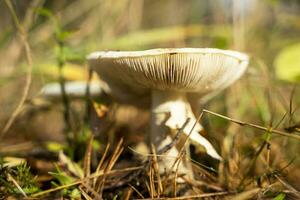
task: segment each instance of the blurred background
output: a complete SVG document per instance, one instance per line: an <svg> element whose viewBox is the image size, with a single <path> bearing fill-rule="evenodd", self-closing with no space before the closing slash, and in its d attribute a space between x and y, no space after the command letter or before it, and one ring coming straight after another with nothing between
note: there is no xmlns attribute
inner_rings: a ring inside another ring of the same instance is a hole
<svg viewBox="0 0 300 200"><path fill-rule="evenodd" d="M148 112L129 106L124 106L114 103L105 103L112 100L98 98L98 108L89 109L85 98L68 98L67 102L62 99L49 98L41 93L41 89L47 84L57 82L97 80L96 76L89 73L86 61L86 55L97 50L139 50L166 47L209 47L242 51L250 55L251 63L244 77L231 87L208 102L195 106L196 112L203 108L237 119L266 127L272 127L293 134L299 134L300 120L300 93L299 89L300 75L300 0L118 0L62 0L58 1L48 0L12 0L11 4L23 30L21 34L16 27L16 22L4 0L0 2L0 125L3 131L23 97L27 81L31 80L29 92L22 107L10 126L0 139L0 153L4 155L29 152L37 146L47 143L64 144L69 136L65 134L67 128L71 132L77 132L77 137L86 132L96 132L103 143L116 137L125 137L128 144L135 144L144 140L144 134L147 130ZM229 162L218 168L224 173L219 178L230 187L235 187L235 179L242 176L244 167L250 165L259 148L263 147L250 174L261 177L267 168L289 170L285 177L294 187L300 189L300 166L299 153L300 141L287 137L274 135L266 137L266 133L252 128L242 127L223 119L206 114L203 121L206 131L206 135L222 155ZM24 47L24 37L29 45L29 50ZM28 63L28 51L32 60L32 64ZM102 112L106 113L106 117L101 116ZM136 123L132 124L133 119Z"/></svg>

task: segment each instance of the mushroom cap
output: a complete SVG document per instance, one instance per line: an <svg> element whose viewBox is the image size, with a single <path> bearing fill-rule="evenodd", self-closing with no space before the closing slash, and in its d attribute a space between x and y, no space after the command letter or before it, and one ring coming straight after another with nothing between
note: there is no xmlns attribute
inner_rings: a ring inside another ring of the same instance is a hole
<svg viewBox="0 0 300 200"><path fill-rule="evenodd" d="M247 67L249 60L248 55L234 51L209 48L169 48L165 49L155 49L140 51L101 51L92 53L88 56L88 60L91 67L97 72L101 79L105 81L109 85L112 95L125 103L145 102L143 100L150 102L151 90L168 90L187 93L188 96L200 97L225 88L238 79L243 73Z"/></svg>
<svg viewBox="0 0 300 200"><path fill-rule="evenodd" d="M67 81L64 86L66 95L72 98L82 98L86 96L87 88L88 86L89 88L89 92L90 96L99 96L104 93L105 89L105 85L98 81L92 81L89 83L85 81ZM62 96L62 89L60 83L56 82L52 83L50 83L45 85L42 89L41 91L41 95L46 98L53 99L60 99Z"/></svg>

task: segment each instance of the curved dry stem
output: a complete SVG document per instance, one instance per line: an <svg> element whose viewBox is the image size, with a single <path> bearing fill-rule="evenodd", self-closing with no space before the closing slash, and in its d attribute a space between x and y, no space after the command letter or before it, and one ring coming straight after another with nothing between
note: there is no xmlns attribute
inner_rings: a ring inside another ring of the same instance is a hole
<svg viewBox="0 0 300 200"><path fill-rule="evenodd" d="M5 0L5 2L12 16L16 26L19 32L21 40L23 44L25 49L25 53L28 66L28 69L26 77L26 81L22 96L16 108L7 122L4 127L1 133L0 134L0 138L2 138L9 129L14 122L15 120L22 110L24 104L28 96L30 87L31 86L32 76L32 70L33 66L32 57L31 53L30 46L27 40L27 34L22 25L21 25L12 5L10 0Z"/></svg>

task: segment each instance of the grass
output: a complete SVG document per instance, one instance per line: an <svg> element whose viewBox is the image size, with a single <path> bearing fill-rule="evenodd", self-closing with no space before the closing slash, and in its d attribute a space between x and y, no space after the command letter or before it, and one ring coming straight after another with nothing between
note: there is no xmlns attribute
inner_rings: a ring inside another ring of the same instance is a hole
<svg viewBox="0 0 300 200"><path fill-rule="evenodd" d="M16 167L15 178L7 171L8 168L2 168L3 176L1 179L4 184L1 188L5 195L14 195L18 196L22 194L25 197L42 197L62 195L67 198L79 198L82 196L87 199L91 199L114 198L115 195L122 199L147 199L148 196L152 199L194 199L208 197L214 198L220 196L225 199L246 199L258 196L269 198L280 198L286 196L297 198L300 194L296 189L284 180L284 177L293 160L281 169L277 169L270 166L270 155L271 147L270 137L261 145L252 158L252 164L246 166L243 176L234 178L238 183L235 188L226 188L218 181L221 171L219 170L212 170L208 167L204 165L189 159L192 162L195 174L201 175L195 180L189 180L184 177L185 183L177 183L177 178L184 175L171 172L164 174L160 174L158 170L159 160L164 158L163 154L169 150L177 142L175 141L160 152L144 155L146 160L140 162L139 166L134 165L130 167L125 167L113 169L119 163L124 162L124 159L120 159L120 155L126 156L123 145L123 140L120 140L116 146L112 149L109 157L109 143L104 150L96 167L92 165L93 155L95 150L93 147L93 137L86 141L87 148L81 163L77 163L73 161L61 152L57 164L57 171L50 174L54 187L38 192L31 192L39 190L35 182L33 184L30 172L30 168L23 164ZM262 174L253 177L254 166L262 156L263 151L267 151L267 167ZM220 118L219 114L206 110L204 111ZM236 121L224 116L220 116L227 120ZM5 192L10 188L16 188L10 192ZM238 122L239 125L245 125L245 122ZM268 134L271 134L272 130L268 129ZM255 130L258 125L253 125ZM119 194L114 193L117 189ZM179 194L190 194L182 196ZM182 157L186 154L180 154ZM266 130L263 126L261 129ZM225 160L223 164L227 164Z"/></svg>
<svg viewBox="0 0 300 200"><path fill-rule="evenodd" d="M273 25L265 21L265 25L260 28L262 19L252 15L245 23L252 27L246 34L238 16L232 24L221 19L225 14L215 12L207 6L205 17L213 22L208 25L205 21L195 21L202 13L177 13L161 12L154 14L156 10L162 11L169 6L178 6L187 11L198 4L192 1L186 4L167 2L152 3L143 0L145 7L136 7L135 1L120 1L115 7L116 2L109 0L100 3L77 0L71 3L62 3L33 1L32 7L5 0L0 5L11 10L0 14L13 21L4 25L5 31L0 36L0 60L6 60L5 66L18 66L11 73L0 76L0 90L5 96L0 100L1 108L0 119L3 123L0 144L0 199L198 199L270 199L279 200L300 198L299 123L299 84L278 81L274 75L272 64L276 54L282 47L300 39L296 36L299 31L298 25L287 20L285 26L275 20ZM196 150L191 145L191 156L186 155L183 148L174 165L175 170L183 159L187 160L192 166L195 178L191 180L181 173L169 171L159 174L159 161L165 158L165 153L177 143L181 133L180 128L174 141L157 153L153 148L146 151L142 148L148 128L149 113L131 106L119 105L112 99L104 95L95 100L90 97L74 100L63 94L62 102L53 102L48 99L41 100L37 94L42 85L47 82L58 81L64 89L64 82L72 78L70 73L66 76L61 71L53 75L45 75L48 69L42 69L35 73L35 66L47 66L52 65L64 71L70 64L82 69L81 74L90 74L85 80L91 80L91 75L83 58L85 54L99 48L110 49L145 49L153 47L181 47L181 46L238 48L250 53L253 58L245 77L207 103L195 106L200 122L205 128L204 136L208 138L222 155L223 161L219 162ZM300 14L282 13L280 1L259 1L256 13L265 13L264 21L270 17L264 7L280 13L276 19L288 14L293 15L283 19L298 19ZM134 12L126 12L133 8L142 13L139 20L132 21ZM159 15L161 20L153 22L149 17L153 14ZM17 52L24 48L25 56L11 52ZM25 72L27 76L24 85L21 77ZM10 67L0 67L3 72L9 71ZM179 23L181 19L192 23ZM183 181L177 182L179 176ZM177 22L171 23L170 18Z"/></svg>

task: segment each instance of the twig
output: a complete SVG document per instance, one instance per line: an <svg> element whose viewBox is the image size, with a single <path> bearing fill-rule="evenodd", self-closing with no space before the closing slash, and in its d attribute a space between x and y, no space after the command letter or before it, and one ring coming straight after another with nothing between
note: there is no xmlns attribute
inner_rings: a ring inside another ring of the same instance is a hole
<svg viewBox="0 0 300 200"><path fill-rule="evenodd" d="M196 120L191 129L188 135L185 139L183 144L177 157L177 158L171 167L171 168L168 174L166 175L165 180L167 180L170 174L176 165L177 162L181 162L181 159L184 152L185 148L184 148L197 123L199 123L199 122L203 115L203 112L201 112L201 113ZM190 119L191 118L188 118L180 130L178 131L177 136L179 138L180 135L183 131L186 125L189 123ZM178 139L175 141L177 142ZM173 145L174 147L174 144Z"/></svg>
<svg viewBox="0 0 300 200"><path fill-rule="evenodd" d="M300 192L290 185L284 181L277 175L275 175L275 176L282 185L288 189L295 195L299 198L300 198Z"/></svg>
<svg viewBox="0 0 300 200"><path fill-rule="evenodd" d="M5 3L9 10L13 18L15 25L18 30L20 37L25 49L25 53L28 66L28 69L26 77L26 81L22 96L17 106L7 122L4 127L0 134L0 138L1 138L5 135L20 113L28 96L32 80L32 72L33 64L31 51L30 46L27 40L27 34L20 22L17 16L12 4L10 0L5 0Z"/></svg>
<svg viewBox="0 0 300 200"><path fill-rule="evenodd" d="M145 197L133 186L129 184L128 185L142 198L143 199L145 199Z"/></svg>
<svg viewBox="0 0 300 200"><path fill-rule="evenodd" d="M250 123L245 122L225 116L208 110L203 109L205 110L202 111L216 116L227 120L237 124L241 126L247 126L255 128L261 130L271 133L272 133L284 136L293 138L299 140L300 140L300 135L292 134L285 132L277 130L271 128L267 128L262 126Z"/></svg>
<svg viewBox="0 0 300 200"><path fill-rule="evenodd" d="M189 122L190 120L190 118L187 118L187 119L180 129L178 131L176 135L171 143L163 147L163 148L156 153L159 155L163 154L165 153L174 147L174 145L176 145L179 139L183 132L183 131ZM194 126L193 127L194 129Z"/></svg>
<svg viewBox="0 0 300 200"><path fill-rule="evenodd" d="M167 197L159 198L150 198L152 199L146 198L146 199L144 198L143 200L179 200L192 199L196 199L208 197L221 196L223 196L229 194L228 192L219 192L215 193L208 193L196 195L184 196L180 197L166 198ZM135 199L137 200L141 200L143 199Z"/></svg>

